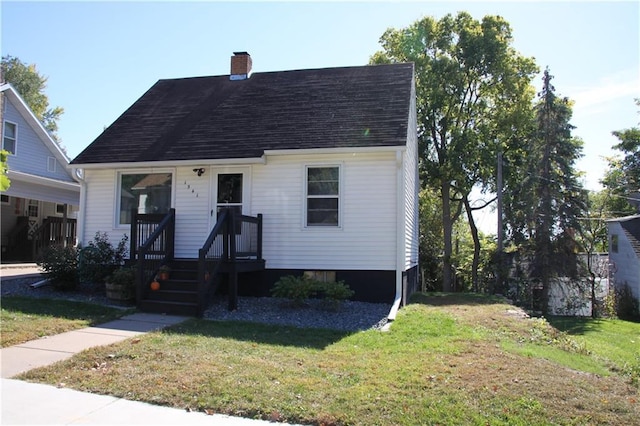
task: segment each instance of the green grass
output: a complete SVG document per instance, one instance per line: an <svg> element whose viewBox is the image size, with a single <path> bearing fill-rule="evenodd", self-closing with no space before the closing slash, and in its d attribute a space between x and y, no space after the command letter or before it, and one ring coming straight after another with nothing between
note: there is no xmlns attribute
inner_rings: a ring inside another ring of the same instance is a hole
<svg viewBox="0 0 640 426"><path fill-rule="evenodd" d="M23 297L14 297L4 296L1 301L0 324L0 346L5 347L22 343L31 340L89 326L119 318L128 312L127 310L86 303L62 300L42 299Z"/></svg>
<svg viewBox="0 0 640 426"><path fill-rule="evenodd" d="M631 376L636 381L640 380L640 323L614 319L602 319L559 317L553 317L548 320L554 327L579 342L592 357L599 360L613 371L619 371Z"/></svg>
<svg viewBox="0 0 640 426"><path fill-rule="evenodd" d="M68 386L76 389L186 409L305 424L346 425L407 425L424 424L457 425L633 424L639 417L638 388L630 383L627 377L614 372L606 376L589 372L594 365L606 370L600 359L584 353L588 369L571 360L576 354L570 345L544 340L556 332L546 322L509 316L506 311L514 308L501 300L473 295L422 295L400 311L389 332L369 331L351 333L329 330L311 330L237 322L216 322L194 319L168 329L109 346L87 350L64 362L25 373L22 379ZM567 357L562 363L533 351L528 354L503 349L508 346L549 347Z"/></svg>

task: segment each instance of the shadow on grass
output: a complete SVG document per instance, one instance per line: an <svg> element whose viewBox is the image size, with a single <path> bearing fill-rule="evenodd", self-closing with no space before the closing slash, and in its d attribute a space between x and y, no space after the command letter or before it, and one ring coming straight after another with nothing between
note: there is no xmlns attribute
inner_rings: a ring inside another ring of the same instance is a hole
<svg viewBox="0 0 640 426"><path fill-rule="evenodd" d="M2 310L8 312L19 312L27 315L46 316L70 320L78 320L89 319L92 325L117 318L129 312L129 310L125 309L104 306L85 302L54 299L22 297L6 296L2 296Z"/></svg>
<svg viewBox="0 0 640 426"><path fill-rule="evenodd" d="M326 329L304 329L290 326L265 324L239 321L215 321L192 319L180 324L164 329L163 333L199 336L210 338L230 339L239 341L280 346L287 346L316 349L320 350L339 341L352 334L352 332Z"/></svg>
<svg viewBox="0 0 640 426"><path fill-rule="evenodd" d="M419 304L435 306L460 305L486 305L511 303L502 297L483 294L471 293L455 293L435 292L433 293L416 293L411 296L409 303L414 304Z"/></svg>

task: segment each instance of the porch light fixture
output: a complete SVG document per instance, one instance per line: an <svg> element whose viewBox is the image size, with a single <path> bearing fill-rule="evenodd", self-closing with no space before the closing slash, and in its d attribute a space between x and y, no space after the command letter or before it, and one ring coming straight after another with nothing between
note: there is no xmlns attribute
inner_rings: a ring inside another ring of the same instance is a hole
<svg viewBox="0 0 640 426"><path fill-rule="evenodd" d="M195 168L194 167L193 172L197 174L198 177L203 176L201 175L205 173L205 169L203 168Z"/></svg>

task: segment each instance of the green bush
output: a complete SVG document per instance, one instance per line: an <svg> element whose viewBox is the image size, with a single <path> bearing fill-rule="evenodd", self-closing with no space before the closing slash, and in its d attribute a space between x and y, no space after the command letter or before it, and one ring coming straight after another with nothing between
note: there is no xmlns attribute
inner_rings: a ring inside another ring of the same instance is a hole
<svg viewBox="0 0 640 426"><path fill-rule="evenodd" d="M45 272L44 274L52 283L55 288L59 290L70 291L76 289L79 280L78 271L78 257L76 248L71 246L66 247L58 246L50 246L43 250L42 254L37 264L42 267Z"/></svg>
<svg viewBox="0 0 640 426"><path fill-rule="evenodd" d="M113 273L106 278L109 283L118 287L118 293L116 299L123 300L130 300L135 298L135 282L136 266L130 266L128 267L120 267L114 270ZM109 296L109 287L107 287L107 296ZM111 291L116 291L112 289Z"/></svg>
<svg viewBox="0 0 640 426"><path fill-rule="evenodd" d="M123 264L127 253L127 248L128 236L125 234L115 248L109 241L107 232L96 232L93 241L89 242L87 246L80 249L78 262L79 274L79 278L82 282L99 283L104 283L107 277Z"/></svg>
<svg viewBox="0 0 640 426"><path fill-rule="evenodd" d="M635 298L629 285L625 282L622 286L615 286L615 307L618 318L626 320L636 320L640 318L640 313L638 305L638 299Z"/></svg>
<svg viewBox="0 0 640 426"><path fill-rule="evenodd" d="M288 276L284 276L277 282L271 290L272 295L276 297L288 299L296 306L300 306L304 305L305 301L313 295L313 291L312 280L302 277Z"/></svg>
<svg viewBox="0 0 640 426"><path fill-rule="evenodd" d="M277 282L271 290L273 296L290 300L294 306L303 306L307 300L313 298L321 298L327 301L328 307L335 308L343 301L348 299L355 294L343 281L333 282L325 282L301 276L284 276Z"/></svg>

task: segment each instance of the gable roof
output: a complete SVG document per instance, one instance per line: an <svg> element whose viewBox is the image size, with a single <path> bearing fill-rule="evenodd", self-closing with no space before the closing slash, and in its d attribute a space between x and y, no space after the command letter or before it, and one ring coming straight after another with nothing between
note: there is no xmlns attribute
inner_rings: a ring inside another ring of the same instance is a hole
<svg viewBox="0 0 640 426"><path fill-rule="evenodd" d="M115 163L261 158L266 151L276 150L399 146L406 146L412 90L413 64L383 65L256 73L246 80L231 81L229 75L161 80L153 86L70 163L74 166Z"/></svg>
<svg viewBox="0 0 640 426"><path fill-rule="evenodd" d="M608 220L607 222L618 222L631 245L637 257L640 259L640 215L634 215L618 218Z"/></svg>
<svg viewBox="0 0 640 426"><path fill-rule="evenodd" d="M10 83L5 83L0 85L0 93L3 93L11 102L25 120L42 141L52 154L61 164L65 166L69 164L69 159L55 140L51 136L27 104L22 97Z"/></svg>

